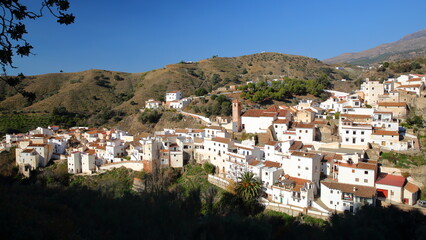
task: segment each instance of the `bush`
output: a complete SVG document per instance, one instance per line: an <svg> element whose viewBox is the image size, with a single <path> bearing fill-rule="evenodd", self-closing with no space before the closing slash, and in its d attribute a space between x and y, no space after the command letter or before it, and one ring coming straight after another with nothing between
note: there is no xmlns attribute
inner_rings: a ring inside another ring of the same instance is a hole
<svg viewBox="0 0 426 240"><path fill-rule="evenodd" d="M139 122L140 120L143 124L152 123L156 123L161 119L162 115L162 113L156 110L146 110L145 112L141 113L139 117Z"/></svg>
<svg viewBox="0 0 426 240"><path fill-rule="evenodd" d="M203 96L209 93L208 92L205 88L199 88L195 91L195 95L198 96Z"/></svg>
<svg viewBox="0 0 426 240"><path fill-rule="evenodd" d="M203 167L206 173L209 174L214 174L215 172L215 166L212 164L208 162L205 162L203 165Z"/></svg>

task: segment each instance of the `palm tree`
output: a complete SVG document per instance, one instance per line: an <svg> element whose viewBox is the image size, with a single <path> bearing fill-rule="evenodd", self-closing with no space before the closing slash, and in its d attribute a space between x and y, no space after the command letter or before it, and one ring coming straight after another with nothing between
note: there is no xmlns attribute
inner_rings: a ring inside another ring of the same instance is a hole
<svg viewBox="0 0 426 240"><path fill-rule="evenodd" d="M238 180L236 188L236 193L246 201L250 201L258 198L261 190L260 183L257 178L256 178L252 172L245 172L238 177Z"/></svg>

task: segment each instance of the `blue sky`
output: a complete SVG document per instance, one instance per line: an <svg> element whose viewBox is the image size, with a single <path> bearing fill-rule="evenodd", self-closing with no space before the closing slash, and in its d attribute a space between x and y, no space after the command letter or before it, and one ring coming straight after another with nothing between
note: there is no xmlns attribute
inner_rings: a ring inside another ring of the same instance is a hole
<svg viewBox="0 0 426 240"><path fill-rule="evenodd" d="M366 0L310 0L300 1L278 0L197 0L158 0L154 1L136 0L119 1L113 0L71 0L71 11L76 17L76 22L70 26L59 25L50 17L27 22L28 40L35 47L33 56L25 58L16 58L15 63L19 68L9 72L14 73L22 72L28 75L63 71L72 72L90 69L103 69L130 72L142 72L162 67L182 60L196 61L216 55L223 57L231 57L257 53L262 51L294 54L317 58L321 60L347 52L362 51L380 44L395 41L410 33L426 28L426 0L402 0L398 1Z"/></svg>

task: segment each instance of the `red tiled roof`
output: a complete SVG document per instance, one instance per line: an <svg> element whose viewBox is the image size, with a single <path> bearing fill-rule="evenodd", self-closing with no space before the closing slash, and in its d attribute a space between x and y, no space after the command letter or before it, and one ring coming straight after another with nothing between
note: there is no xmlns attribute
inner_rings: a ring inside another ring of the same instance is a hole
<svg viewBox="0 0 426 240"><path fill-rule="evenodd" d="M243 117L260 117L264 111L263 109L250 109L246 111L242 116Z"/></svg>
<svg viewBox="0 0 426 240"><path fill-rule="evenodd" d="M212 141L219 142L227 144L230 144L231 143L231 139L219 137L214 137L216 138L212 138Z"/></svg>
<svg viewBox="0 0 426 240"><path fill-rule="evenodd" d="M375 135L380 135L395 136L399 136L399 133L396 131L390 131L380 130L376 130L375 132L374 130L372 134Z"/></svg>
<svg viewBox="0 0 426 240"><path fill-rule="evenodd" d="M289 123L289 119L278 119L274 121L273 124L288 124Z"/></svg>
<svg viewBox="0 0 426 240"><path fill-rule="evenodd" d="M411 88L416 88L422 86L419 84L416 84L412 85L403 85L396 87L399 88L408 88L413 87Z"/></svg>
<svg viewBox="0 0 426 240"><path fill-rule="evenodd" d="M264 145L270 145L274 146L277 142L278 141L269 141Z"/></svg>
<svg viewBox="0 0 426 240"><path fill-rule="evenodd" d="M397 107L406 107L406 103L404 102L380 102L379 101L378 106L382 106Z"/></svg>
<svg viewBox="0 0 426 240"><path fill-rule="evenodd" d="M318 154L306 152L294 152L293 151L292 156L297 156L311 158L315 157Z"/></svg>
<svg viewBox="0 0 426 240"><path fill-rule="evenodd" d="M339 190L346 193L351 193L357 196L361 197L370 198L374 197L376 193L376 189L373 187L369 187L357 185L339 183L335 181L328 179L321 181L321 185L322 184L331 189L334 189Z"/></svg>
<svg viewBox="0 0 426 240"><path fill-rule="evenodd" d="M303 143L300 141L294 141L292 145L290 146L289 150L294 150L292 151L297 150L298 150L302 148L303 147Z"/></svg>
<svg viewBox="0 0 426 240"><path fill-rule="evenodd" d="M314 128L314 124L309 123L305 123L295 122L294 124L293 122L293 127L296 128Z"/></svg>
<svg viewBox="0 0 426 240"><path fill-rule="evenodd" d="M405 183L406 180L407 179L401 176L393 175L385 173L381 173L379 177L377 179L376 184L388 185L393 186L399 187L403 187Z"/></svg>
<svg viewBox="0 0 426 240"><path fill-rule="evenodd" d="M409 182L408 181L404 188L408 191L412 193L415 193L419 191L419 187Z"/></svg>
<svg viewBox="0 0 426 240"><path fill-rule="evenodd" d="M276 162L269 161L265 161L264 164L266 167L274 167L278 168L281 167L281 164Z"/></svg>

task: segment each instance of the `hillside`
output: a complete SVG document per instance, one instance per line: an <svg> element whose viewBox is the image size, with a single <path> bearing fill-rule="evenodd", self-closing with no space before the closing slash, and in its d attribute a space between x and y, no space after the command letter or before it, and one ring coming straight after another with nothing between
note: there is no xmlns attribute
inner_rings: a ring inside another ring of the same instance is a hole
<svg viewBox="0 0 426 240"><path fill-rule="evenodd" d="M408 35L404 37L397 41L385 44L380 45L376 47L363 51L354 53L347 53L331 58L323 60L324 62L329 64L340 63L349 63L358 65L371 64L378 63L386 61L391 61L414 58L426 56L426 28L417 32Z"/></svg>
<svg viewBox="0 0 426 240"><path fill-rule="evenodd" d="M324 72L334 79L340 79L345 73L341 71L336 72L330 66L312 58L275 53L261 53L246 56L225 58L216 57L192 63L180 63L168 65L163 68L143 73L127 73L102 70L91 70L73 73L54 73L27 77L22 84L26 91L34 92L37 97L35 102L29 106L26 100L12 89L0 82L0 111L51 112L55 107L62 106L71 112L89 116L104 110L113 110L120 111L130 114L136 112L144 106L144 102L150 98L161 100L166 91L179 89L183 91L184 96L190 96L199 86L210 90L227 85L242 83L251 80L269 79L287 76L302 79L315 79Z"/></svg>

